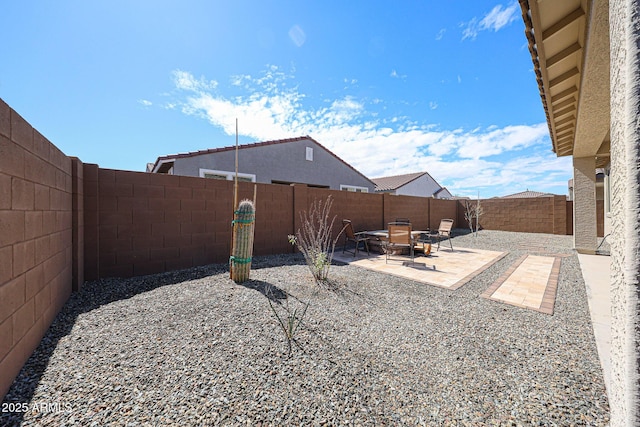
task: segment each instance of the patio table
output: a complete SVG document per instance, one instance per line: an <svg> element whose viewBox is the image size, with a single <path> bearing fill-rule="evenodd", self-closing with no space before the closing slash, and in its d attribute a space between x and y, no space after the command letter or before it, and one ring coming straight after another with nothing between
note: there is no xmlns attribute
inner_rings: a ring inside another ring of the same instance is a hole
<svg viewBox="0 0 640 427"><path fill-rule="evenodd" d="M365 231L364 234L365 234L372 237L384 238L388 237L388 230L384 229L386 230L381 230ZM413 239L422 235L423 234L429 234L429 230L412 230L411 233Z"/></svg>
<svg viewBox="0 0 640 427"><path fill-rule="evenodd" d="M430 231L428 230L411 230L411 237L414 243L423 243L423 247L417 249L425 252L425 244L431 244ZM371 237L375 238L379 242L388 239L388 230L384 229L382 230L365 231L364 234ZM385 253L382 250L382 244L380 244L380 253ZM426 238L422 236L427 236Z"/></svg>

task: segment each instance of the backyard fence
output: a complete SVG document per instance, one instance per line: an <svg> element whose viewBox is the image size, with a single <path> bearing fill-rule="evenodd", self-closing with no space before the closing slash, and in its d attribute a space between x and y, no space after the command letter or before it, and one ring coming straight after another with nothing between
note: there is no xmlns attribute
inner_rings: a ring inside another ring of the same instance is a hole
<svg viewBox="0 0 640 427"><path fill-rule="evenodd" d="M233 196L233 183L228 181L107 169L65 155L4 102L0 98L0 397L4 396L13 380L73 290L79 290L85 281L108 277L129 277L229 261ZM453 218L456 228L466 229L463 201L349 192L314 188L302 185L253 184L240 182L239 198L253 199L254 185L257 189L254 248L254 255L286 253L294 250L287 237L301 227L300 213L308 209L314 201L333 195L334 233L338 233L342 219L350 219L356 231L382 229L397 218L409 218L415 229L436 229L442 218ZM481 228L522 232L571 234L571 206L562 195L548 198L481 200L484 212L480 220Z"/></svg>

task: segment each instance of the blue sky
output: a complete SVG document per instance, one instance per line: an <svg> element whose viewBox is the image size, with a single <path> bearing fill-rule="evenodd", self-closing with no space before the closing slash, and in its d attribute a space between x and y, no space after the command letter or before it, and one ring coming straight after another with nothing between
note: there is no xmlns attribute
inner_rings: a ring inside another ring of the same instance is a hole
<svg viewBox="0 0 640 427"><path fill-rule="evenodd" d="M57 1L5 2L0 18L0 97L64 152L101 167L142 171L159 156L235 144L235 118L239 123L240 143L309 135L370 178L426 171L455 195L487 198L528 190L565 194L572 171L570 157L558 158L553 154L517 2L483 1L466 2L442 1L212 1L115 0L105 1Z"/></svg>

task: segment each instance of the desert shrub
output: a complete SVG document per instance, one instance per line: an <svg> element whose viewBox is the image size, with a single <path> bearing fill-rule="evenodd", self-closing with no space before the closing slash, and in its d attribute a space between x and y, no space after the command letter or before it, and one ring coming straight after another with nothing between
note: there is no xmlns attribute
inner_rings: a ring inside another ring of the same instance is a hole
<svg viewBox="0 0 640 427"><path fill-rule="evenodd" d="M464 216L469 226L471 233L474 233L474 221L476 226L475 228L476 236L477 235L479 220L483 213L483 209L479 202L473 203L469 201L465 201L465 211Z"/></svg>
<svg viewBox="0 0 640 427"><path fill-rule="evenodd" d="M290 243L294 244L301 251L310 270L317 284L325 287L329 285L329 281L328 277L336 243L343 230L334 238L332 238L332 231L336 216L330 219L330 214L333 201L330 195L324 202L320 200L315 200L312 204L308 212L304 211L300 213L302 228L297 230L296 234L288 236Z"/></svg>
<svg viewBox="0 0 640 427"><path fill-rule="evenodd" d="M285 337L287 345L287 356L291 358L294 343L298 348L302 349L296 338L296 334L303 320L309 306L309 302L303 303L299 301L290 304L290 296L287 292L283 303L275 303L271 301L276 298L267 298L272 312L280 329L283 333Z"/></svg>

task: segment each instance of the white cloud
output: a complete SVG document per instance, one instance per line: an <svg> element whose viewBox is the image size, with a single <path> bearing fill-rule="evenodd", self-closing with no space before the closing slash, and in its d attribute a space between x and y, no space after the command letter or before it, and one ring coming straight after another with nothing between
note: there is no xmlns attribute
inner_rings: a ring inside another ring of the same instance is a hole
<svg viewBox="0 0 640 427"><path fill-rule="evenodd" d="M519 7L517 2L513 2L505 8L500 4L496 6L481 19L474 17L469 21L460 25L463 28L462 33L462 40L469 39L474 40L480 31L493 30L495 33L512 22L517 19L517 12Z"/></svg>
<svg viewBox="0 0 640 427"><path fill-rule="evenodd" d="M515 2L503 9L501 4L496 6L480 21L480 30L490 30L497 31L514 21L517 17L518 3Z"/></svg>
<svg viewBox="0 0 640 427"><path fill-rule="evenodd" d="M524 190L534 182L542 186L564 185L571 168L566 160L557 160L551 152L546 123L531 125L492 126L470 130L458 129L440 129L435 125L418 123L405 117L380 117L367 109L367 104L356 98L349 96L322 102L319 106L310 107L303 104L305 97L296 87L290 88L284 83L291 78L275 67L270 67L259 77L243 76L243 87L233 86L243 94L224 97L215 90L201 90L203 85L187 72L180 72L173 82L179 91L177 104L183 113L203 118L229 135L235 134L235 119L238 118L240 134L259 141L309 135L367 176L375 177L422 171L427 171L439 182L455 194L475 194L478 188L501 195ZM545 156L531 154L545 149L549 153ZM384 101L378 99L371 103L379 107ZM429 108L436 108L437 104L432 102Z"/></svg>
<svg viewBox="0 0 640 427"><path fill-rule="evenodd" d="M439 41L440 40L443 38L446 31L446 29L442 28L436 35L435 40Z"/></svg>
<svg viewBox="0 0 640 427"><path fill-rule="evenodd" d="M391 77L396 78L404 79L408 76L405 75L402 75L398 74L396 70L394 69L393 69L390 74Z"/></svg>
<svg viewBox="0 0 640 427"><path fill-rule="evenodd" d="M434 110L438 108L438 106L437 102L433 101L432 101L430 102L429 103L429 108L432 110Z"/></svg>
<svg viewBox="0 0 640 427"><path fill-rule="evenodd" d="M208 81L203 77L197 79L191 74L187 72L180 70L176 70L172 73L173 75L174 83L178 89L194 91L202 91L213 90L217 87L218 83L214 80Z"/></svg>
<svg viewBox="0 0 640 427"><path fill-rule="evenodd" d="M531 146L538 143L544 143L544 139L548 136L548 129L545 123L541 123L533 126L508 126L501 129L497 129L480 131L474 131L458 138L458 148L457 153L460 157L477 159L501 154L506 151L511 151L520 150Z"/></svg>
<svg viewBox="0 0 640 427"><path fill-rule="evenodd" d="M145 107L149 107L149 106L153 105L151 101L144 99L139 99L138 102L139 103Z"/></svg>

